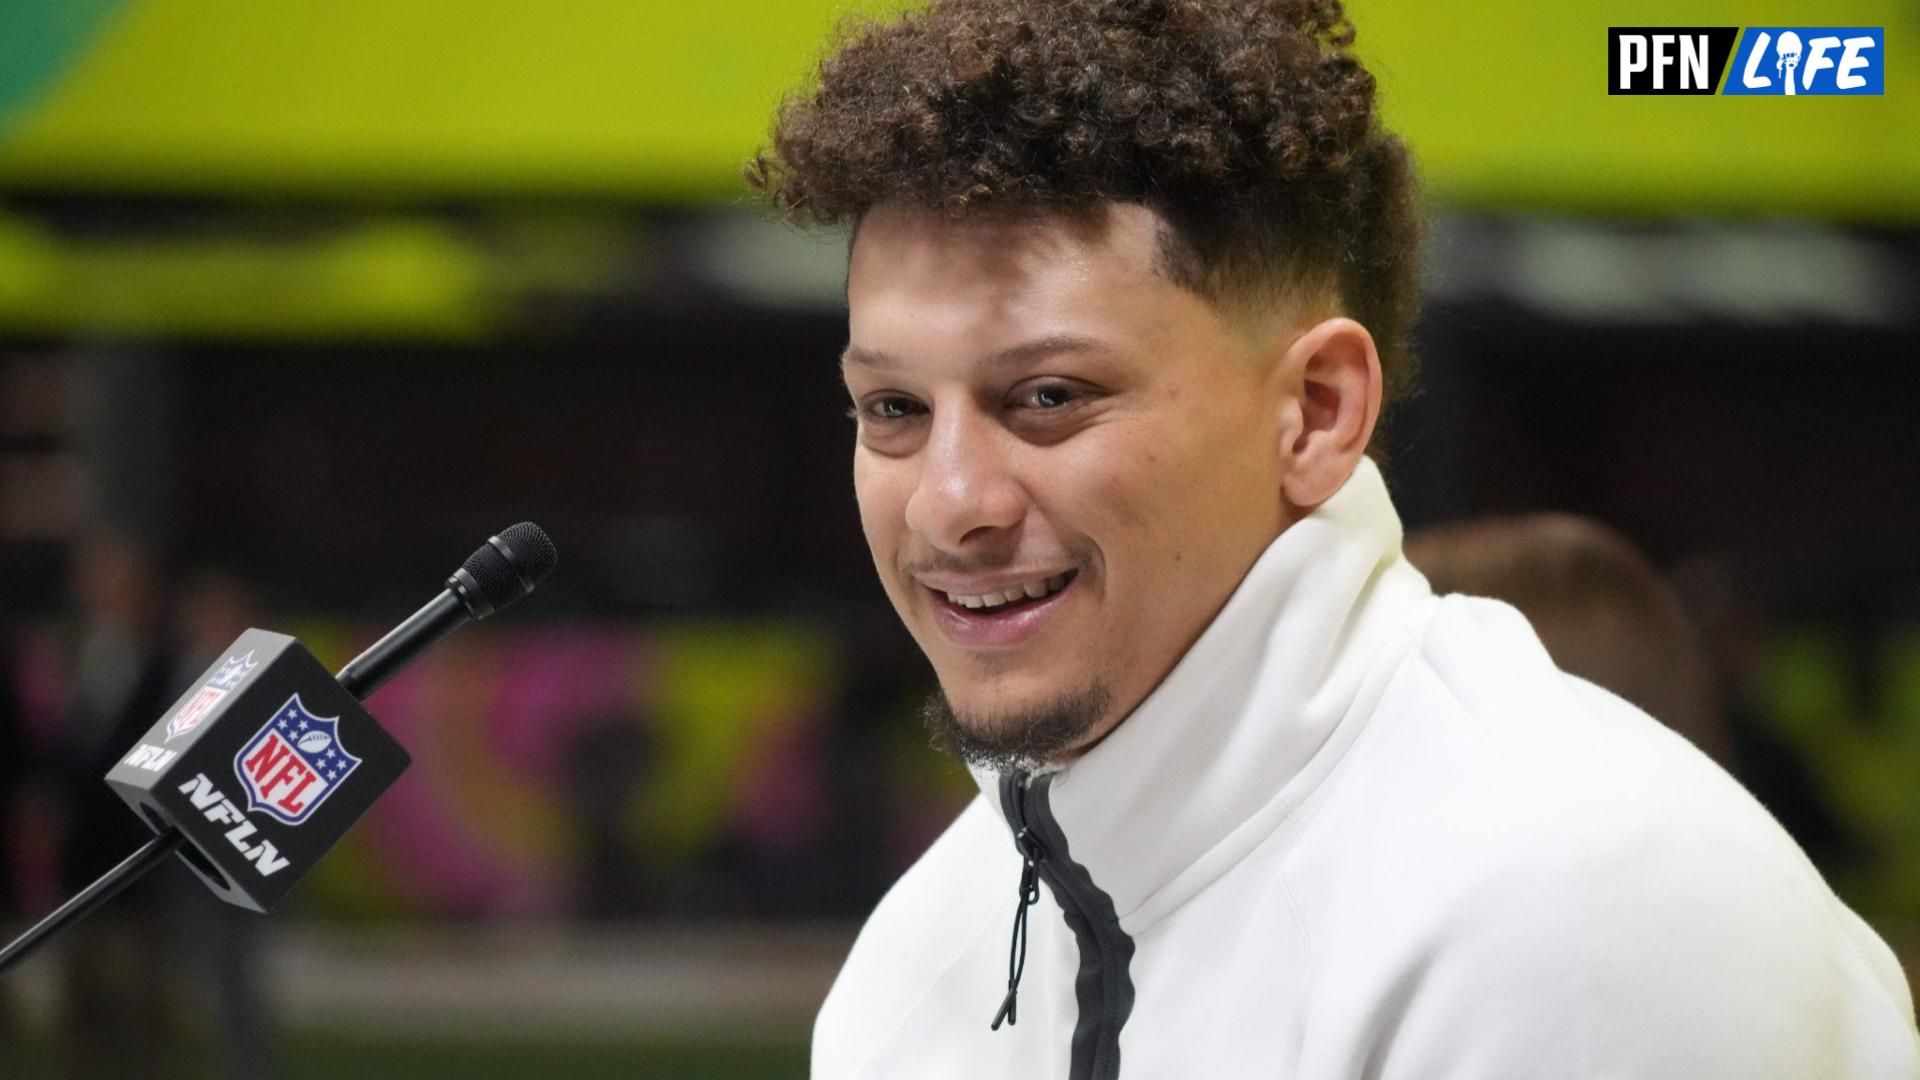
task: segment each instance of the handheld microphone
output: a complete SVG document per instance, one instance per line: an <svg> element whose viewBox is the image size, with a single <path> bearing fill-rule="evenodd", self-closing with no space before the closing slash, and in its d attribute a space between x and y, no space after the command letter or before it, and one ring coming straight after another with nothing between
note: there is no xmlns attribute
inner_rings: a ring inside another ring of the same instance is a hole
<svg viewBox="0 0 1920 1080"><path fill-rule="evenodd" d="M448 580L445 590L333 676L293 637L256 629L246 631L114 767L105 780L159 834L0 952L0 973L23 958L63 927L97 908L175 851L221 899L257 911L268 911L333 846L410 764L409 755L361 705L361 701L420 653L470 619L485 618L528 594L558 563L555 546L538 526L522 522L487 540Z"/></svg>
<svg viewBox="0 0 1920 1080"><path fill-rule="evenodd" d="M528 595L557 565L557 551L545 532L532 523L524 522L510 527L477 549L447 581L445 590L340 670L336 680L357 698L364 699L401 667L469 619L480 620Z"/></svg>

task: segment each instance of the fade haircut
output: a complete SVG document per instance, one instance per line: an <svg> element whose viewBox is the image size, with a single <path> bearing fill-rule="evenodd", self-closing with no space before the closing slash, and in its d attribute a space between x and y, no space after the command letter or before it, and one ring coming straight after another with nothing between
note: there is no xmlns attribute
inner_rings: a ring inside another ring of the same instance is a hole
<svg viewBox="0 0 1920 1080"><path fill-rule="evenodd" d="M853 225L880 203L900 201L961 216L999 210L1082 213L1109 201L1144 204L1164 218L1161 268L1171 279L1225 309L1256 315L1300 303L1329 302L1367 327L1379 347L1388 404L1410 389L1415 371L1409 338L1418 300L1417 267L1422 225L1414 173L1404 144L1379 123L1374 80L1351 51L1355 33L1338 0L934 0L926 8L889 19L851 21L809 85L782 103L768 146L746 165L746 178L794 222Z"/></svg>

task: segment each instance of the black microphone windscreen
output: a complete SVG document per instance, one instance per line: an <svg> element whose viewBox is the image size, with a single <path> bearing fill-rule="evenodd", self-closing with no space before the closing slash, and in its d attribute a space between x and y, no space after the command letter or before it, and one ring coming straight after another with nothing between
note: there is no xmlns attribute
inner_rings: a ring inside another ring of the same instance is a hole
<svg viewBox="0 0 1920 1080"><path fill-rule="evenodd" d="M508 549L520 573L527 582L529 590L550 574L557 566L557 549L547 534L538 526L530 522L522 522L509 527L497 537Z"/></svg>
<svg viewBox="0 0 1920 1080"><path fill-rule="evenodd" d="M487 604L496 612L524 596L557 565L557 549L544 531L530 522L523 522L510 527L481 546L467 559L462 568L474 581Z"/></svg>

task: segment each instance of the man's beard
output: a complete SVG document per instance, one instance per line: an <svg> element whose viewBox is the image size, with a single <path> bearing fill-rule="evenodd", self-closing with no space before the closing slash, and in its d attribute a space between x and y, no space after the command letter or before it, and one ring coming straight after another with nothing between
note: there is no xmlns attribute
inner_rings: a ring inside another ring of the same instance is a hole
<svg viewBox="0 0 1920 1080"><path fill-rule="evenodd" d="M943 692L936 690L922 706L922 715L935 747L960 759L963 763L1000 772L1031 771L1055 761L1078 747L1107 714L1112 697L1104 683L1097 682L1086 689L1058 697L1048 703L1011 713L958 715Z"/></svg>

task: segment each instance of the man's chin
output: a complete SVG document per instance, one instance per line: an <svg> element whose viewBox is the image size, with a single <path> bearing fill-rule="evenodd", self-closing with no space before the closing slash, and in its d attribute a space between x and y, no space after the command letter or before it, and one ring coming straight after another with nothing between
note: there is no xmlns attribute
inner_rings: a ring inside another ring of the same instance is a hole
<svg viewBox="0 0 1920 1080"><path fill-rule="evenodd" d="M1097 682L1085 688L1011 710L957 711L944 692L935 691L922 706L922 716L935 746L969 765L1000 771L1030 771L1068 759L1092 743L1108 717L1113 696L1105 684Z"/></svg>

